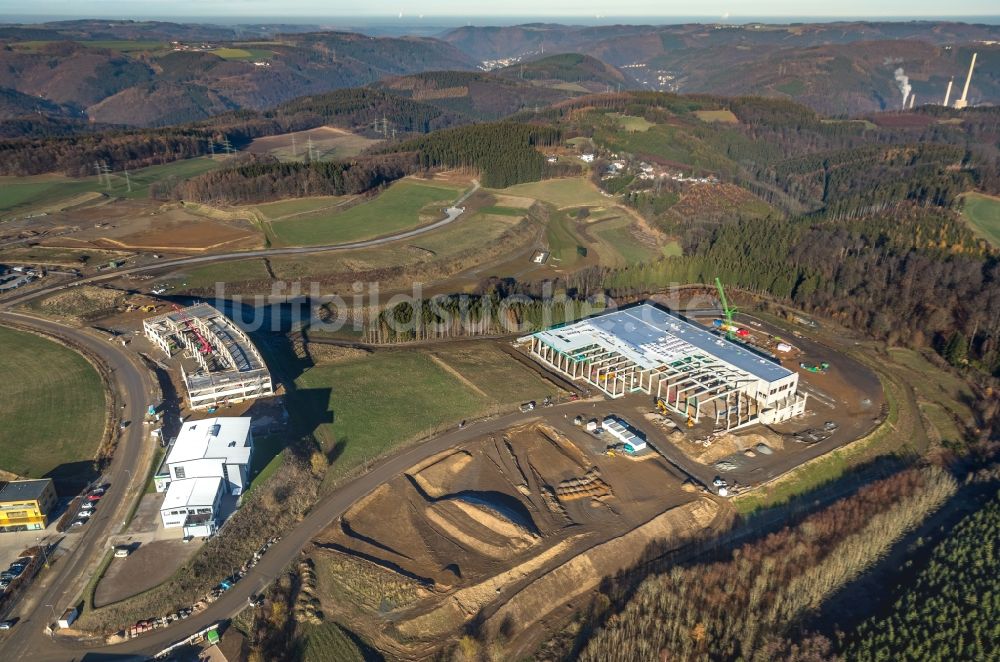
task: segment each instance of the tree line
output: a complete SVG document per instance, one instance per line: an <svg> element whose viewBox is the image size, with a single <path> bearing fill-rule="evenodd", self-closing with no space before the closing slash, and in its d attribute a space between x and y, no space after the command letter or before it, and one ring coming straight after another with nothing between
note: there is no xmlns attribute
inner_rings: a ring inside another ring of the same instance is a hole
<svg viewBox="0 0 1000 662"><path fill-rule="evenodd" d="M673 568L644 580L619 610L610 607L607 614L593 613L592 618L601 623L577 657L583 662L647 660L768 660L781 659L818 660L833 659L831 642L818 635L800 643L789 640L790 628L802 616L878 560L892 544L955 493L955 481L937 466L923 469L908 469L870 485L791 526L735 549L729 558Z"/></svg>

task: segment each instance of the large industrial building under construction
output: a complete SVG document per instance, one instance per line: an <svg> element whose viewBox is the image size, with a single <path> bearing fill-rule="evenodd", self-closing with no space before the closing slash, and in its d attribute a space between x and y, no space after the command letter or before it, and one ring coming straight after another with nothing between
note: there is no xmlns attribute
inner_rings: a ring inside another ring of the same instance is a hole
<svg viewBox="0 0 1000 662"><path fill-rule="evenodd" d="M698 424L706 416L711 416L717 429L731 430L756 423L775 423L787 420L805 411L806 395L798 393L798 374L740 344L719 336L674 314L647 303L626 309L606 313L578 322L534 334L529 337L531 354L542 363L573 379L587 382L614 399L636 391L654 395L670 410Z"/></svg>
<svg viewBox="0 0 1000 662"><path fill-rule="evenodd" d="M181 370L190 406L194 409L206 409L229 403L273 395L273 387L270 374L259 352L246 334L222 313L210 305L202 303L144 320L145 335L169 356L184 352Z"/></svg>

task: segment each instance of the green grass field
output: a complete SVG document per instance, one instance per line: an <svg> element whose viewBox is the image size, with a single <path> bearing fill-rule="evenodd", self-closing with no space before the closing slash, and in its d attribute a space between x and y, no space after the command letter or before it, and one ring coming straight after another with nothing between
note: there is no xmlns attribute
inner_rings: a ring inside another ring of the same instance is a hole
<svg viewBox="0 0 1000 662"><path fill-rule="evenodd" d="M553 266L566 268L574 265L584 256L581 252L581 248L587 249L585 243L573 230L573 221L567 217L565 213L559 213L550 218L547 230L547 241Z"/></svg>
<svg viewBox="0 0 1000 662"><path fill-rule="evenodd" d="M98 193L116 197L143 198L148 196L150 184L169 178L186 179L216 168L224 163L223 159L214 160L204 157L173 162L130 171L128 181L121 170L111 173L109 184L95 176L75 179L50 175L26 177L0 177L0 217L16 214L27 214L35 210L56 207L61 203L70 203L78 196L89 193Z"/></svg>
<svg viewBox="0 0 1000 662"><path fill-rule="evenodd" d="M271 226L274 236L284 245L314 245L338 243L362 240L390 234L419 226L426 221L421 219L421 210L434 204L444 209L459 196L461 189L437 183L432 184L409 180L402 180L394 184L373 200L359 204L342 211L333 210L298 216L293 219L273 222ZM434 220L443 217L443 211L434 209Z"/></svg>
<svg viewBox="0 0 1000 662"><path fill-rule="evenodd" d="M607 116L615 120L620 128L629 132L645 132L655 125L644 118L636 116L620 114L621 113L608 113Z"/></svg>
<svg viewBox="0 0 1000 662"><path fill-rule="evenodd" d="M258 48L240 47L222 47L210 51L219 57L228 60L255 61L264 61L274 56L274 52L270 50Z"/></svg>
<svg viewBox="0 0 1000 662"><path fill-rule="evenodd" d="M501 354L498 348L485 344L469 343L458 347L435 350L433 354L419 350L386 351L344 362L318 365L305 370L295 382L296 388L289 398L294 417L315 427L314 435L333 458L326 482L335 481L360 466L399 445L470 418L525 400L542 398L556 390L532 372Z"/></svg>
<svg viewBox="0 0 1000 662"><path fill-rule="evenodd" d="M976 233L985 238L995 247L1000 247L1000 198L971 192L963 195L963 215Z"/></svg>
<svg viewBox="0 0 1000 662"><path fill-rule="evenodd" d="M351 198L347 197L324 196L283 200L258 205L254 207L270 220L279 220L289 216L296 216L321 211L329 210L343 204Z"/></svg>
<svg viewBox="0 0 1000 662"><path fill-rule="evenodd" d="M694 111L694 115L703 122L716 122L738 124L739 120L732 111L723 109L721 110L700 110Z"/></svg>
<svg viewBox="0 0 1000 662"><path fill-rule="evenodd" d="M499 191L499 193L523 197L528 197L550 203L560 208L583 206L600 206L608 204L608 199L600 194L597 190L587 179L580 177L572 178L552 179L516 185Z"/></svg>
<svg viewBox="0 0 1000 662"><path fill-rule="evenodd" d="M446 424L453 424L474 414L485 406L485 400L433 362L425 353L403 351L377 354L355 361L311 367L296 380L293 409L315 417L317 411L329 413L329 420L320 423L315 431L316 437L334 458L327 475L328 482L345 475L365 462L381 455L395 446L428 433Z"/></svg>
<svg viewBox="0 0 1000 662"><path fill-rule="evenodd" d="M56 470L61 466L92 459L100 442L105 423L105 396L101 380L96 370L82 357L75 352L57 343L31 334L0 327L0 376L0 468L27 477L42 477Z"/></svg>
<svg viewBox="0 0 1000 662"><path fill-rule="evenodd" d="M598 230L595 233L598 237L612 247L621 257L626 264L636 264L655 259L662 254L652 248L638 242L629 230L628 223L615 223L614 227Z"/></svg>

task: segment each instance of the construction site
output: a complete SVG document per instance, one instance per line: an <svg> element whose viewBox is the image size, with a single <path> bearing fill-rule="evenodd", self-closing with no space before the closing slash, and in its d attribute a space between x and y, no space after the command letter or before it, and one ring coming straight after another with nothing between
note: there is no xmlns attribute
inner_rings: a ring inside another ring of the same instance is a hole
<svg viewBox="0 0 1000 662"><path fill-rule="evenodd" d="M725 336L715 334L681 316L648 303L610 312L575 323L534 334L524 339L536 360L571 379L586 382L613 399L639 392L654 396L659 406L688 420L693 427L709 417L715 429L731 431L759 423L781 423L805 412L807 396L798 392L798 374L782 366L779 362Z"/></svg>
<svg viewBox="0 0 1000 662"><path fill-rule="evenodd" d="M169 357L181 356L181 373L190 409L212 409L230 404L273 395L274 390L270 374L260 353L248 336L232 321L210 304L201 303L185 308L175 305L173 311L143 320L144 335Z"/></svg>
<svg viewBox="0 0 1000 662"><path fill-rule="evenodd" d="M635 563L654 541L667 549L679 546L718 522L719 505L654 453L638 458L608 456L580 428L561 431L547 423L533 422L508 429L432 456L360 500L318 537L308 551L315 565L324 612L334 613L399 658L422 658L476 617L490 613L485 626L525 631L575 596L594 590L602 579Z"/></svg>

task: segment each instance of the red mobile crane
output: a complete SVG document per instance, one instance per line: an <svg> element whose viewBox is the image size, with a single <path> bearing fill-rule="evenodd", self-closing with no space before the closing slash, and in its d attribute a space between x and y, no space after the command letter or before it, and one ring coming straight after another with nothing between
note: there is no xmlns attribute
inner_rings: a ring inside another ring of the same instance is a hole
<svg viewBox="0 0 1000 662"><path fill-rule="evenodd" d="M202 354L211 354L213 350L211 345L204 337L195 326L188 315L181 307L176 304L172 304L175 311L181 314L182 320L185 324L188 330L192 332L200 342L200 350Z"/></svg>

